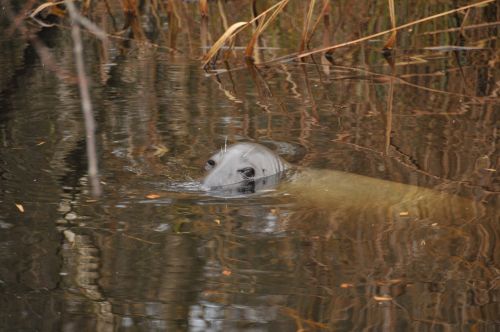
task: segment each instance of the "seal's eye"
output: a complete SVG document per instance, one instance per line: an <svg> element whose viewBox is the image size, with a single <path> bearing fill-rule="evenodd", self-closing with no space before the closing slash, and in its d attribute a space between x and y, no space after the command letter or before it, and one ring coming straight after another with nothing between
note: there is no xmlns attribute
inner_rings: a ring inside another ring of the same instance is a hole
<svg viewBox="0 0 500 332"><path fill-rule="evenodd" d="M250 167L246 167L241 169L240 170L239 168L238 173L241 173L245 179L253 178L255 176L255 172L254 168Z"/></svg>
<svg viewBox="0 0 500 332"><path fill-rule="evenodd" d="M210 170L214 167L215 167L216 164L214 160L210 159L206 162L205 166L205 170L209 171Z"/></svg>

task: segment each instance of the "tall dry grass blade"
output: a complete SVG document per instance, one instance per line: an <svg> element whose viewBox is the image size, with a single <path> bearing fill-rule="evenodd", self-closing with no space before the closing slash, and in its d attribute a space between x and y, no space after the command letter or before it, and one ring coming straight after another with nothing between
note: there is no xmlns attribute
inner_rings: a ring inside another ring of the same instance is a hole
<svg viewBox="0 0 500 332"><path fill-rule="evenodd" d="M331 39L330 32L331 27L330 20L330 5L329 0L324 0L324 5L321 14L319 18L323 17L323 26L324 24L323 33L323 37L322 42L323 48L330 44L330 37ZM332 56L331 52L325 52L324 56L321 57L321 64L324 72L327 77L330 73L330 67L329 65L332 60ZM316 29L317 24L315 24L313 31ZM309 38L308 43L309 45L310 40ZM318 21L317 23L319 23L319 19ZM312 33L311 36L312 38Z"/></svg>
<svg viewBox="0 0 500 332"><path fill-rule="evenodd" d="M329 28L330 12L331 11L330 4L330 0L323 0L323 6L321 11L312 28L306 43L306 47L310 49L310 43L313 36L322 19L325 25L325 33L327 32L326 30L326 26L327 24ZM328 44L322 43L326 46Z"/></svg>
<svg viewBox="0 0 500 332"><path fill-rule="evenodd" d="M121 0L124 13L128 15L131 14L137 16L137 1L135 0Z"/></svg>
<svg viewBox="0 0 500 332"><path fill-rule="evenodd" d="M102 40L106 40L106 33L102 30L96 25L85 17L81 15L77 12L75 12L73 18L76 22L84 27L90 32L95 35ZM42 11L47 8L63 4L67 1L60 1L58 2L48 2L41 5L36 8L29 16L31 18L36 20L36 16Z"/></svg>
<svg viewBox="0 0 500 332"><path fill-rule="evenodd" d="M256 0L252 0L251 7L251 11L253 19L258 17L258 12L256 4L257 1ZM255 24L256 27L258 24L258 19L256 19Z"/></svg>
<svg viewBox="0 0 500 332"><path fill-rule="evenodd" d="M82 2L80 10L82 14L83 15L87 15L91 5L92 0L82 0Z"/></svg>
<svg viewBox="0 0 500 332"><path fill-rule="evenodd" d="M162 3L157 0L151 0L150 6L151 8L151 15L153 16L155 24L156 29L160 37L166 42L167 38L162 28L162 24L160 16L160 13L163 8L162 7Z"/></svg>
<svg viewBox="0 0 500 332"><path fill-rule="evenodd" d="M392 142L393 107L394 101L393 103L394 97L394 87L395 67L392 67L392 74L389 83L389 88L387 98L387 110L385 122L386 122L385 135L385 155L388 156Z"/></svg>
<svg viewBox="0 0 500 332"><path fill-rule="evenodd" d="M393 29L397 28L396 27L396 23L395 8L394 0L388 0L389 10L391 23L392 31L391 35L385 44L383 48L385 50L389 50L393 49L397 36L397 31Z"/></svg>
<svg viewBox="0 0 500 332"><path fill-rule="evenodd" d="M316 1L317 0L310 0L306 17L304 21L302 34L301 41L299 47L299 52L303 52L305 48L308 38L309 33L309 29L312 19L313 12Z"/></svg>
<svg viewBox="0 0 500 332"><path fill-rule="evenodd" d="M122 0L122 6L125 18L125 22L124 24L123 31L129 28L131 29L133 38L135 38L140 40L144 40L145 35L141 25L139 21L139 12L138 7L137 0Z"/></svg>
<svg viewBox="0 0 500 332"><path fill-rule="evenodd" d="M253 58L254 53L254 49L257 42L260 34L263 30L262 30L266 20L266 16L263 16L262 20L257 20L258 24L245 50L244 55L245 53L245 58L249 59Z"/></svg>
<svg viewBox="0 0 500 332"><path fill-rule="evenodd" d="M436 34L453 32L472 29L481 29L487 27L491 27L493 26L500 25L500 21L497 21L493 22L481 23L477 24L464 26L457 28L452 28L436 30L432 31L423 32L419 35L431 35Z"/></svg>
<svg viewBox="0 0 500 332"><path fill-rule="evenodd" d="M206 68L207 64L211 61L213 57L217 55L219 50L224 44L231 36L235 35L248 26L257 21L261 18L266 16L270 12L274 10L279 10L281 13L282 8L287 4L289 0L282 0L269 8L251 20L247 22L244 21L235 23L220 37L203 58L203 67ZM265 26L262 28L265 29Z"/></svg>
<svg viewBox="0 0 500 332"><path fill-rule="evenodd" d="M246 61L248 61L252 62L258 54L253 52L254 47L253 46L254 45L258 42L258 38L256 38L255 32L261 28L262 20L264 20L265 20L265 14L260 21L258 18L259 14L257 7L257 0L252 0L251 3L251 12L253 23L252 25L253 29L251 40L248 44L245 50L245 57ZM253 45L252 46L252 48L249 48L249 45Z"/></svg>
<svg viewBox="0 0 500 332"><path fill-rule="evenodd" d="M225 30L227 30L229 27L227 17L225 13L224 7L222 1L223 0L217 0L217 3L220 17L221 17L224 29Z"/></svg>
<svg viewBox="0 0 500 332"><path fill-rule="evenodd" d="M204 16L203 13L201 17L200 32L200 36L202 49L205 51L208 47L208 16Z"/></svg>
<svg viewBox="0 0 500 332"><path fill-rule="evenodd" d="M222 47L231 37L237 33L246 26L248 25L248 22L237 22L230 26L219 39L218 39L207 53L204 58L204 62L203 66L205 67L211 60L219 51Z"/></svg>
<svg viewBox="0 0 500 332"><path fill-rule="evenodd" d="M208 1L206 0L199 0L199 7L201 19L200 32L201 45L203 50L205 51L208 47L209 43L208 38L209 40L208 25Z"/></svg>
<svg viewBox="0 0 500 332"><path fill-rule="evenodd" d="M208 1L206 0L199 0L199 7L200 13L202 17L208 17Z"/></svg>
<svg viewBox="0 0 500 332"><path fill-rule="evenodd" d="M282 0L274 6L262 13L262 14L266 14L269 11L274 7L277 6L277 7L272 13L268 20L265 23L263 27L261 32L266 29L269 24L277 17L277 15L281 13L287 4L288 4L289 0ZM259 15L256 19L257 19L261 16Z"/></svg>
<svg viewBox="0 0 500 332"><path fill-rule="evenodd" d="M50 7L59 5L65 3L65 1L60 1L58 2L47 2L40 5L36 8L33 11L29 16L30 18L34 19L37 15L38 14L45 9Z"/></svg>
<svg viewBox="0 0 500 332"><path fill-rule="evenodd" d="M267 27L272 21L274 21L278 14L281 13L289 1L290 0L281 0L277 5L276 9L272 12L266 21L266 14L269 10L269 9L264 12L255 18L251 22L258 19L263 16L262 22L260 22L249 43L246 48L245 55L248 59L253 53L254 46L260 35Z"/></svg>
<svg viewBox="0 0 500 332"><path fill-rule="evenodd" d="M493 2L497 0L485 0L476 3L464 6L458 8L433 15L420 19L398 26L393 29L383 31L353 40L346 42L326 47L316 49L311 51L296 55L282 57L268 61L263 64L268 64L280 61L290 60L295 59L299 59L310 56L315 54L330 51L339 48L356 44L390 33L404 29L425 22L441 17L449 15L470 8L483 6Z"/></svg>
<svg viewBox="0 0 500 332"><path fill-rule="evenodd" d="M220 18L221 16L223 27L224 27L224 31L228 30L229 26L228 21L223 2L223 0L217 0L217 2ZM232 36L231 36L228 41L228 48L227 52L224 53L224 60L227 60L232 53L232 48L234 47L235 41L236 39Z"/></svg>
<svg viewBox="0 0 500 332"><path fill-rule="evenodd" d="M471 10L467 10L465 13L464 17L460 25L460 35L464 38L466 38L465 32L463 28L465 25L467 21L470 16L469 17L470 11Z"/></svg>
<svg viewBox="0 0 500 332"><path fill-rule="evenodd" d="M111 19L114 31L116 31L118 30L118 26L117 25L116 20L113 14L110 6L108 0L104 0L103 2L104 2L106 9L107 13Z"/></svg>

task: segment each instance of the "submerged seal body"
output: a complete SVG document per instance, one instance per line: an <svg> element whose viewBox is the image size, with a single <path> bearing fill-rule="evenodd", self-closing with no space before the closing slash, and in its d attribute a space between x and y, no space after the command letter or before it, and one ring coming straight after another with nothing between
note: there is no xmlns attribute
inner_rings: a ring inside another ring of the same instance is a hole
<svg viewBox="0 0 500 332"><path fill-rule="evenodd" d="M277 182L275 178L289 168L289 164L268 148L256 143L237 143L211 156L205 164L205 168L208 172L202 183L203 189L210 190L231 187L237 188L241 192L254 192L257 186L261 184L266 184L267 180L273 182Z"/></svg>

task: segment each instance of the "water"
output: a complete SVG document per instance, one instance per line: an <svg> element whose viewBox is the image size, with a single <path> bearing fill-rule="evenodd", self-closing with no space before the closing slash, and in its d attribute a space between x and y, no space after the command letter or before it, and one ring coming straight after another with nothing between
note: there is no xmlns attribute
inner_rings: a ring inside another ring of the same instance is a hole
<svg viewBox="0 0 500 332"><path fill-rule="evenodd" d="M469 33L468 46L482 40L483 48L423 49L434 45L432 37L403 38L393 69L379 52L380 40L336 52L335 65L320 65L321 60L279 64L257 71L243 67L217 76L205 73L196 57L170 54L161 49L110 42L104 56L98 42L86 35L85 61L92 81L92 100L96 116L100 179L104 193L98 200L90 195L83 123L77 86L70 81L74 61L69 30L39 30L38 37L49 45L59 72L39 60L33 47L18 35L0 36L0 257L0 330L11 331L136 331L189 330L193 331L391 330L495 330L499 323L499 212L498 87L497 40L485 29ZM197 190L206 159L226 142L249 141L265 142L302 170L340 171L431 189L458 197L441 206L419 204L415 211L395 210L383 204L345 199L356 203L321 202L324 196L314 184L298 193L279 188L256 195L227 198Z"/></svg>

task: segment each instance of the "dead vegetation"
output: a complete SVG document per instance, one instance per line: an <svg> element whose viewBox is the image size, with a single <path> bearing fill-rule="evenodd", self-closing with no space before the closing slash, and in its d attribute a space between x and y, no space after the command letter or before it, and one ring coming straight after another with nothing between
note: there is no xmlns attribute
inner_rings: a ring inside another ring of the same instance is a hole
<svg viewBox="0 0 500 332"><path fill-rule="evenodd" d="M258 65L266 65L297 60L317 55L324 55L331 58L333 51L342 48L353 47L359 43L377 40L382 37L388 36L384 44L380 46L380 51L389 52L398 48L398 31L408 31L425 22L437 22L453 15L459 15L463 18L461 26L455 28L462 34L465 30L496 27L500 21L481 22L477 12L486 6L495 6L495 0L471 1L457 8L441 11L438 3L428 2L423 6L418 1L415 5L415 13L422 13L418 19L397 24L398 11L403 11L391 0L377 5L386 6L387 26L380 25L379 32L365 35L361 33L354 38L347 39L335 38L336 42L332 42L331 36L335 35L343 22L355 15L356 5L351 2L334 2L330 0L316 1L281 0L276 2L251 0L245 1L199 0L197 7L195 1L172 0L165 2L154 0L123 0L119 1L107 0L103 1L104 7L96 1L87 0L80 3L80 11L91 20L95 19L100 15L107 15L111 20L113 25L101 26L109 38L127 42L134 41L141 45L159 48L172 53L188 54L193 58L199 58L204 68L208 70L219 68L221 63L231 61L236 64L245 61ZM67 15L63 1L51 1L36 5L33 1L29 1L33 8L25 15L42 26L54 25L41 19L52 16L63 19L58 23L62 27L68 27L64 20ZM290 40L295 39L296 51L285 50L281 47L280 36ZM367 12L357 16L368 22L372 19ZM99 36L98 32L86 25L82 24L87 31ZM433 31L426 31L425 34L439 33L440 29ZM264 57L263 51L272 54ZM434 13L427 16L423 13Z"/></svg>

